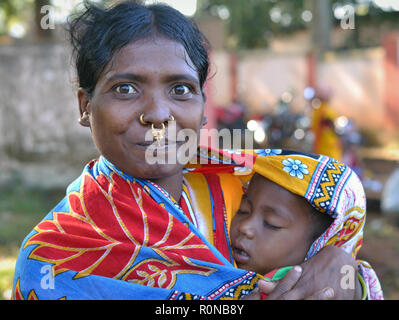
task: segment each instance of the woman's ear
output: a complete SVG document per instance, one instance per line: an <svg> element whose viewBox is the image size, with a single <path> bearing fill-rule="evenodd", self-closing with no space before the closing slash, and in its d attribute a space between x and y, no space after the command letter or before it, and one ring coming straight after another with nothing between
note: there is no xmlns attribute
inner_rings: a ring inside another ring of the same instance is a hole
<svg viewBox="0 0 399 320"><path fill-rule="evenodd" d="M88 94L84 89L80 88L78 89L77 95L79 104L79 108L80 116L78 120L79 124L85 127L90 127L89 111L90 107L90 99Z"/></svg>

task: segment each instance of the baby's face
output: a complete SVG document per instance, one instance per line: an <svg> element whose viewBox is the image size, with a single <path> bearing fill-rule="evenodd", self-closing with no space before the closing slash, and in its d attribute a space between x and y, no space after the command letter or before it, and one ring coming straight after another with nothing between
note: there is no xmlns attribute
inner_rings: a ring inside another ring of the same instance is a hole
<svg viewBox="0 0 399 320"><path fill-rule="evenodd" d="M304 199L294 194L257 174L252 179L247 192L243 197L240 208L232 220L230 233L233 252L233 256L239 268L265 274L279 267L299 264L303 261L311 244L309 233L311 229L311 214L308 203Z"/></svg>

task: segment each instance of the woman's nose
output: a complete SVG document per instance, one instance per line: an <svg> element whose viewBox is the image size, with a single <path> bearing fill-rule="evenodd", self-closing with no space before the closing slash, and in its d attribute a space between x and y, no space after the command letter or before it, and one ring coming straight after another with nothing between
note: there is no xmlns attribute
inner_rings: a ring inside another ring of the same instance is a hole
<svg viewBox="0 0 399 320"><path fill-rule="evenodd" d="M150 98L143 111L144 117L143 115L143 120L146 122L152 123L156 126L160 126L161 124L166 122L170 120L172 115L171 116L171 111L170 102L165 99L161 97L154 97L154 96Z"/></svg>

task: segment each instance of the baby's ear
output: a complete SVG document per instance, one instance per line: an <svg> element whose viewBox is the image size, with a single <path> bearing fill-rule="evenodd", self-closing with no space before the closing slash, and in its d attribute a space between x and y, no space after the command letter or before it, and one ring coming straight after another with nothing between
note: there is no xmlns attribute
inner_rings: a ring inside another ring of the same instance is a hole
<svg viewBox="0 0 399 320"><path fill-rule="evenodd" d="M205 126L208 122L208 118L205 116L204 115L202 122L202 126Z"/></svg>
<svg viewBox="0 0 399 320"><path fill-rule="evenodd" d="M90 119L89 115L90 109L90 99L88 94L84 89L80 88L79 89L77 93L77 94L79 105L79 110L80 116L78 120L79 124L85 127L90 127Z"/></svg>

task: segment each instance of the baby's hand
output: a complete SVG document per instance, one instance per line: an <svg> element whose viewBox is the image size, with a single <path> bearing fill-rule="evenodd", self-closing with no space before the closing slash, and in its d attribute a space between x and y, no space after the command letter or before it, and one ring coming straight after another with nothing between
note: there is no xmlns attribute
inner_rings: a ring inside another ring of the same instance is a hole
<svg viewBox="0 0 399 320"><path fill-rule="evenodd" d="M251 292L251 293L240 299L241 300L262 300L261 293L261 292L264 293L271 292L270 288L272 287L267 284L271 283L271 282L264 280L259 280L258 283L258 287Z"/></svg>

